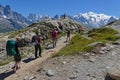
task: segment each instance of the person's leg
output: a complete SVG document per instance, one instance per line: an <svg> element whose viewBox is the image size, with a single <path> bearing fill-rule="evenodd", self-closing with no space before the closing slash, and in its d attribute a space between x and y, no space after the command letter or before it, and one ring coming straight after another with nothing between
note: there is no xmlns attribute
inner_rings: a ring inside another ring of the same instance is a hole
<svg viewBox="0 0 120 80"><path fill-rule="evenodd" d="M39 57L37 55L38 50L38 46L36 44L35 46L35 58Z"/></svg>
<svg viewBox="0 0 120 80"><path fill-rule="evenodd" d="M18 54L14 56L15 64L13 68L12 67L13 71L17 72L15 71L20 68L21 56L22 55Z"/></svg>
<svg viewBox="0 0 120 80"><path fill-rule="evenodd" d="M53 43L53 49L55 46L55 39L52 39Z"/></svg>
<svg viewBox="0 0 120 80"><path fill-rule="evenodd" d="M69 37L67 33L66 42L68 42L68 37Z"/></svg>
<svg viewBox="0 0 120 80"><path fill-rule="evenodd" d="M39 52L39 56L42 57L41 52L41 46L42 45L38 44Z"/></svg>
<svg viewBox="0 0 120 80"><path fill-rule="evenodd" d="M17 69L17 62L15 60L15 63L13 67L12 68L15 73Z"/></svg>
<svg viewBox="0 0 120 80"><path fill-rule="evenodd" d="M55 47L57 43L57 37L55 40Z"/></svg>
<svg viewBox="0 0 120 80"><path fill-rule="evenodd" d="M70 34L69 36L69 42L70 40Z"/></svg>

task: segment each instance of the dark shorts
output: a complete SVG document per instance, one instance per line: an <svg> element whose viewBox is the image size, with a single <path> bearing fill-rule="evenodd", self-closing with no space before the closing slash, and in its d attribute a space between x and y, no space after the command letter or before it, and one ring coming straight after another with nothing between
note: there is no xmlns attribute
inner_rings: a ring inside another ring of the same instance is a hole
<svg viewBox="0 0 120 80"><path fill-rule="evenodd" d="M70 37L70 34L67 34L67 37Z"/></svg>
<svg viewBox="0 0 120 80"><path fill-rule="evenodd" d="M20 54L16 54L14 57L15 62L20 62L21 60L21 55Z"/></svg>

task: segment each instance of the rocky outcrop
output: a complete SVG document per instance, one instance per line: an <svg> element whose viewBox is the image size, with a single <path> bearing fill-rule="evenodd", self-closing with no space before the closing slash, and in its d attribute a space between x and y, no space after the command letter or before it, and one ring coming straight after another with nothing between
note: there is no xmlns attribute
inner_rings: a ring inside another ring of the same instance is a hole
<svg viewBox="0 0 120 80"><path fill-rule="evenodd" d="M110 69L107 73L107 77L110 78L112 79L110 80L120 80L120 70L114 67L115 68Z"/></svg>

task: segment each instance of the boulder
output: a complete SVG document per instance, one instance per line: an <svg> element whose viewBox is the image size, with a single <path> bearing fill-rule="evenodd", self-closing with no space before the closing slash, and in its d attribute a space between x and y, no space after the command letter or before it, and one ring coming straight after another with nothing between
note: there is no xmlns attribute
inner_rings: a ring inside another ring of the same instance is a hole
<svg viewBox="0 0 120 80"><path fill-rule="evenodd" d="M120 70L116 68L113 68L107 72L107 77L111 78L111 80L120 80Z"/></svg>

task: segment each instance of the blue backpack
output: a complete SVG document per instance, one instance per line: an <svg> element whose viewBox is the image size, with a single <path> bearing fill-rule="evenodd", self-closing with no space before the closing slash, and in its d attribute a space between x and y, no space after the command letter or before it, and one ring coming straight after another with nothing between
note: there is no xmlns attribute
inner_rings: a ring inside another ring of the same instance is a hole
<svg viewBox="0 0 120 80"><path fill-rule="evenodd" d="M12 56L16 55L18 53L15 51L16 47L16 43L17 45L16 41L12 40L8 40L6 44L6 49L7 55Z"/></svg>

